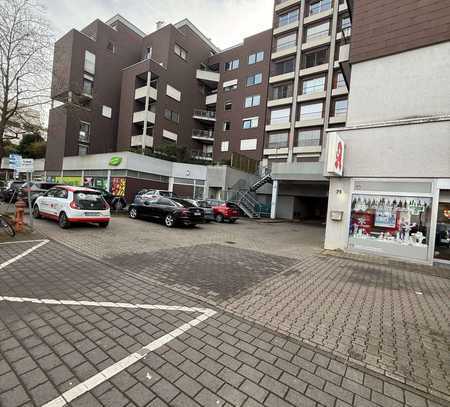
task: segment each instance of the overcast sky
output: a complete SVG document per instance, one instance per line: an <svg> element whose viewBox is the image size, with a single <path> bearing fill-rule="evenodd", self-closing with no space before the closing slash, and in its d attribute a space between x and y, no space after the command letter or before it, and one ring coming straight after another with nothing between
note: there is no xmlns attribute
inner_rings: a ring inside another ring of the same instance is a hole
<svg viewBox="0 0 450 407"><path fill-rule="evenodd" d="M217 46L223 49L238 43L245 37L267 29L271 27L272 17L273 0L115 0L41 0L47 8L48 17L53 25L58 37L72 28L81 29L96 18L106 21L116 14L120 14L146 33L154 31L157 21L161 20L170 23L175 23L185 18L190 19Z"/></svg>

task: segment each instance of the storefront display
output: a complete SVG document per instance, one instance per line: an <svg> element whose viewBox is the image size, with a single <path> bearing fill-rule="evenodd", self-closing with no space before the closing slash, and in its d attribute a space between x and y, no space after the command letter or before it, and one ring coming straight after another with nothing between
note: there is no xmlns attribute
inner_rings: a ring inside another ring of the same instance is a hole
<svg viewBox="0 0 450 407"><path fill-rule="evenodd" d="M427 260L431 217L431 209L432 199L425 197L385 196L353 194L352 205L349 244L349 248L375 252L384 255L397 256L412 259Z"/></svg>
<svg viewBox="0 0 450 407"><path fill-rule="evenodd" d="M435 259L447 261L450 261L450 203L443 202L439 203L437 222L436 228L435 251Z"/></svg>

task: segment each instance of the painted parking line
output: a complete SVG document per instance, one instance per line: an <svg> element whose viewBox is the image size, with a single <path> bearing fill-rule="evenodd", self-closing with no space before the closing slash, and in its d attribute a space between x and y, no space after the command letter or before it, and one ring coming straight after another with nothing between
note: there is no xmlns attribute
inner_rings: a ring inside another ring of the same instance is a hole
<svg viewBox="0 0 450 407"><path fill-rule="evenodd" d="M33 252L48 243L49 243L49 240L42 240L40 241L34 241L37 242L41 242L31 248L26 250L22 253L9 260L6 261L0 264L0 270L1 270L19 260ZM27 241L23 241L19 242L8 242L8 244L13 244L13 243L17 244L22 243L29 243L33 241L31 241L25 242Z"/></svg>
<svg viewBox="0 0 450 407"><path fill-rule="evenodd" d="M158 339L143 347L138 351L133 353L116 363L100 372L89 379L75 386L57 398L47 403L43 407L62 407L68 405L69 403L120 373L144 358L150 353L158 349L202 322L216 314L215 310L204 308L142 304L137 304L106 302L80 301L29 298L0 296L0 302L25 303L32 303L50 305L84 306L93 307L120 308L134 309L155 310L176 311L202 313L201 315Z"/></svg>

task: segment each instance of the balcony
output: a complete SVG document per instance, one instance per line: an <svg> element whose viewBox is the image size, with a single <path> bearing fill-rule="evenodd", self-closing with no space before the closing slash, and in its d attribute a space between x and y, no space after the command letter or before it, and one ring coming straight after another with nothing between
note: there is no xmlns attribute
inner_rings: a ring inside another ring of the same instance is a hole
<svg viewBox="0 0 450 407"><path fill-rule="evenodd" d="M143 142L145 143L144 147L153 147L154 140L152 136L150 136L146 135L145 137L142 135L135 135L137 136L132 136L131 141L131 147L143 146Z"/></svg>
<svg viewBox="0 0 450 407"><path fill-rule="evenodd" d="M273 33L273 35L278 35L285 32L295 29L297 29L299 25L299 21L297 18L297 20L284 25L280 25L276 28L274 28Z"/></svg>
<svg viewBox="0 0 450 407"><path fill-rule="evenodd" d="M288 46L285 47L281 47L274 49L272 54L271 59L274 60L297 53L297 44L292 43Z"/></svg>
<svg viewBox="0 0 450 407"><path fill-rule="evenodd" d="M192 158L198 160L208 161L212 161L213 159L213 153L211 152L196 151L192 151Z"/></svg>
<svg viewBox="0 0 450 407"><path fill-rule="evenodd" d="M199 69L196 72L196 78L204 83L208 86L217 88L217 84L219 83L220 79L220 73L212 71Z"/></svg>
<svg viewBox="0 0 450 407"><path fill-rule="evenodd" d="M214 111L203 110L199 109L195 109L193 114L193 118L199 120L209 122L216 122L216 112Z"/></svg>
<svg viewBox="0 0 450 407"><path fill-rule="evenodd" d="M346 44L342 46L341 45L339 56L339 61L338 61L348 89L350 88L351 71L350 58L350 44Z"/></svg>
<svg viewBox="0 0 450 407"><path fill-rule="evenodd" d="M291 6L298 4L300 4L300 0L278 0L276 1L275 10L277 12L283 10Z"/></svg>
<svg viewBox="0 0 450 407"><path fill-rule="evenodd" d="M150 86L145 86L139 88L135 90L135 100L144 99L148 96L155 101L157 100L157 90L154 88Z"/></svg>
<svg viewBox="0 0 450 407"><path fill-rule="evenodd" d="M193 139L201 141L212 144L214 141L214 133L211 129L211 131L198 129L193 129L192 132L192 137Z"/></svg>
<svg viewBox="0 0 450 407"><path fill-rule="evenodd" d="M272 178L276 180L309 181L326 181L326 179L323 175L324 169L324 163L319 161L319 162L291 163L272 163Z"/></svg>
<svg viewBox="0 0 450 407"><path fill-rule="evenodd" d="M215 93L213 94L207 95L205 99L205 104L208 106L212 105L216 105L217 103L217 93Z"/></svg>
<svg viewBox="0 0 450 407"><path fill-rule="evenodd" d="M153 124L155 124L155 113L151 111L142 111L138 112L133 113L133 123L139 123L147 121Z"/></svg>
<svg viewBox="0 0 450 407"><path fill-rule="evenodd" d="M295 78L295 72L293 71L290 72L278 74L276 73L268 79L270 84L292 80Z"/></svg>

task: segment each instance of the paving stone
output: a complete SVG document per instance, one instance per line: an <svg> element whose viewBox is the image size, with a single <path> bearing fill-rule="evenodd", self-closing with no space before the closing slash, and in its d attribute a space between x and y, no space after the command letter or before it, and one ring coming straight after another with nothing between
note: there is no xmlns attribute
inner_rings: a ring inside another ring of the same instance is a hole
<svg viewBox="0 0 450 407"><path fill-rule="evenodd" d="M225 367L217 376L221 379L233 386L238 388L240 384L244 381L244 377L237 373L236 373L229 369Z"/></svg>
<svg viewBox="0 0 450 407"><path fill-rule="evenodd" d="M137 406L141 407L148 406L151 401L155 398L155 394L140 383L138 383L127 391L125 393Z"/></svg>
<svg viewBox="0 0 450 407"><path fill-rule="evenodd" d="M196 379L208 389L215 393L216 393L221 386L222 386L224 382L218 378L207 371L205 371Z"/></svg>
<svg viewBox="0 0 450 407"><path fill-rule="evenodd" d="M183 394L179 394L170 404L174 407L196 407L200 405L197 403L192 399Z"/></svg>
<svg viewBox="0 0 450 407"><path fill-rule="evenodd" d="M347 402L348 404L352 404L353 400L353 393L344 389L341 387L329 382L327 382L325 386L324 391L343 401Z"/></svg>
<svg viewBox="0 0 450 407"><path fill-rule="evenodd" d="M268 393L268 392L262 389L261 387L247 379L242 384L240 388L241 391L256 400L260 402L264 401Z"/></svg>
<svg viewBox="0 0 450 407"><path fill-rule="evenodd" d="M371 390L369 388L362 385L346 378L344 378L342 382L342 386L346 389L367 399L370 399Z"/></svg>
<svg viewBox="0 0 450 407"><path fill-rule="evenodd" d="M220 396L225 400L229 402L234 406L239 407L243 404L247 397L247 395L236 389L227 384L226 384L219 390L218 395Z"/></svg>
<svg viewBox="0 0 450 407"><path fill-rule="evenodd" d="M221 407L225 404L224 400L217 396L213 393L206 389L202 389L202 390L195 398L196 401L202 406L208 407L211 406L217 406Z"/></svg>
<svg viewBox="0 0 450 407"><path fill-rule="evenodd" d="M197 393L199 393L202 388L202 386L197 382L186 375L184 375L178 379L174 384L181 390L188 395L193 398Z"/></svg>
<svg viewBox="0 0 450 407"><path fill-rule="evenodd" d="M371 400L377 404L378 404L384 407L400 407L404 404L399 402L380 393L373 391L372 393Z"/></svg>
<svg viewBox="0 0 450 407"><path fill-rule="evenodd" d="M384 382L384 394L401 402L404 402L404 397L403 390L400 388L391 384L386 382L385 384Z"/></svg>
<svg viewBox="0 0 450 407"><path fill-rule="evenodd" d="M405 397L406 405L407 405L411 407L426 407L426 399L408 391L405 391Z"/></svg>
<svg viewBox="0 0 450 407"><path fill-rule="evenodd" d="M272 378L268 376L264 376L260 383L260 385L268 390L282 398L284 397L287 392L288 388L288 387L279 381Z"/></svg>

